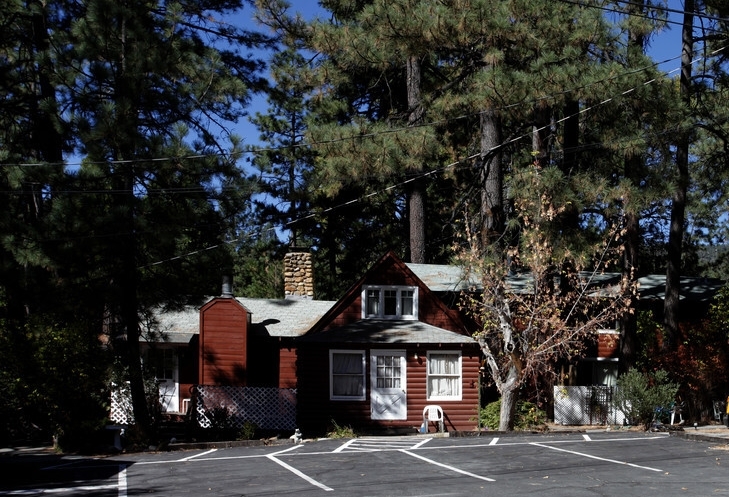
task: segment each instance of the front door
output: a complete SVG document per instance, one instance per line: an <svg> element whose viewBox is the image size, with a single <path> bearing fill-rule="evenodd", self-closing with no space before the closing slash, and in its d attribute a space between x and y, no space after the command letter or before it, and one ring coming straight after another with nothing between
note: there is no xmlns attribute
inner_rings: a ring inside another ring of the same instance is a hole
<svg viewBox="0 0 729 497"><path fill-rule="evenodd" d="M152 374L154 374L159 390L159 396L161 405L164 412L179 412L178 377L178 365L176 349L168 347L160 347L149 351L149 359Z"/></svg>
<svg viewBox="0 0 729 497"><path fill-rule="evenodd" d="M371 351L371 420L407 420L406 377L406 356L405 351Z"/></svg>

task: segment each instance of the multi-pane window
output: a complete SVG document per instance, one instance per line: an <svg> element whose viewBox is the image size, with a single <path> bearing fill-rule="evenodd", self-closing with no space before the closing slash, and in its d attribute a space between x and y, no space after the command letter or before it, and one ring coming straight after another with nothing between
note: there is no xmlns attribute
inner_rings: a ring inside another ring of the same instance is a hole
<svg viewBox="0 0 729 497"><path fill-rule="evenodd" d="M364 351L341 351L331 350L330 355L330 398L336 400L365 400L365 358Z"/></svg>
<svg viewBox="0 0 729 497"><path fill-rule="evenodd" d="M401 311L402 315L411 316L415 316L415 296L414 298L415 293L414 290L407 290L405 289L400 291Z"/></svg>
<svg viewBox="0 0 729 497"><path fill-rule="evenodd" d="M175 359L175 350L171 348L158 348L149 350L147 356L147 361L146 366L153 376L158 380L174 379Z"/></svg>
<svg viewBox="0 0 729 497"><path fill-rule="evenodd" d="M417 319L417 288L413 287L398 287L394 286L382 287L377 287L369 286L364 288L362 293L363 303L363 307L362 318L397 319Z"/></svg>
<svg viewBox="0 0 729 497"><path fill-rule="evenodd" d="M387 388L401 388L401 357L397 355L377 355L376 358L376 376L375 374L376 388L380 389Z"/></svg>
<svg viewBox="0 0 729 497"><path fill-rule="evenodd" d="M428 400L461 400L462 369L461 364L461 356L460 352L428 352L427 359L427 396Z"/></svg>
<svg viewBox="0 0 729 497"><path fill-rule="evenodd" d="M380 289L367 289L365 293L366 305L366 316L375 316L380 314Z"/></svg>

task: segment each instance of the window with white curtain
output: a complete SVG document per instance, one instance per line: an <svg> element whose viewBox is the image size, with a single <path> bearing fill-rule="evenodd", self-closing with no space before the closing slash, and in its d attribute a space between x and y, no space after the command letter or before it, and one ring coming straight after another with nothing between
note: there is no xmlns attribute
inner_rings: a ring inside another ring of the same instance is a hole
<svg viewBox="0 0 729 497"><path fill-rule="evenodd" d="M330 398L333 400L365 400L365 355L363 350L330 350Z"/></svg>
<svg viewBox="0 0 729 497"><path fill-rule="evenodd" d="M428 400L461 400L462 368L461 353L457 351L441 352L427 352L427 396Z"/></svg>
<svg viewBox="0 0 729 497"><path fill-rule="evenodd" d="M362 292L362 318L381 319L400 319L413 320L417 319L418 311L418 287L378 286L365 286Z"/></svg>

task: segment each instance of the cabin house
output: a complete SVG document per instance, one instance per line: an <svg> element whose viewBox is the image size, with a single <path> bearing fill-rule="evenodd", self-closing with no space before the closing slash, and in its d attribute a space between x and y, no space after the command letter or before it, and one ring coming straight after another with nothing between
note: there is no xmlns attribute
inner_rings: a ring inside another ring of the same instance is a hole
<svg viewBox="0 0 729 497"><path fill-rule="evenodd" d="M233 296L229 284L224 282L222 295L211 299L198 309L188 308L178 312L162 313L158 318L158 326L166 339L147 343L146 361L160 384L160 399L166 412L183 414L192 409L203 413L214 405L227 405L233 414L240 412L240 392L256 389L295 390L296 425L311 432L322 432L334 422L364 429L416 430L422 428L424 407L437 404L443 412L443 428L447 430L473 429L479 403L479 378L480 356L478 344L471 337L458 312L448 307L394 253L388 253L337 302L313 300L309 288L301 288L301 280L311 280L310 271L301 277L300 267L310 267L309 253L287 258L286 299L251 299ZM431 423L427 428L433 430L438 426ZM205 397L215 389L213 398Z"/></svg>
<svg viewBox="0 0 729 497"><path fill-rule="evenodd" d="M412 430L422 426L425 406L438 405L443 413L445 430L471 430L475 428L479 402L479 386L480 350L456 311L448 308L408 266L390 252L382 258L306 333L296 340L298 382L299 424L302 428L316 432L321 431L333 422L350 425L360 429ZM435 429L427 421L422 430Z"/></svg>
<svg viewBox="0 0 729 497"><path fill-rule="evenodd" d="M296 389L296 355L293 339L308 331L331 307L335 302L311 300L310 254L300 253L287 256L285 266L287 274L293 275L287 283L287 299L259 299L233 296L231 282L224 280L221 295L210 299L200 307L190 306L178 311L159 312L155 319L154 328L158 331L144 345L143 356L146 369L152 373L159 384L161 409L169 415L184 415L197 410L202 414L212 405L234 404L241 401L230 397L243 392L260 396L250 402L268 402L284 390ZM127 405L118 405L116 410L112 399L112 420L122 424L129 415ZM295 392L288 395L295 411ZM287 428L295 426L295 420L285 423ZM238 407L233 407L232 415L236 415Z"/></svg>
<svg viewBox="0 0 729 497"><path fill-rule="evenodd" d="M363 431L436 429L436 425L422 422L426 406L439 406L445 430L474 430L479 404L486 398L481 389L481 352L456 305L462 291L478 290L480 282L469 280L458 266L403 263L393 252L387 253L336 302L314 300L310 253L300 251L288 254L285 261L286 299L254 299L234 296L229 282L224 282L221 295L210 299L200 307L158 314L155 321L165 339L146 342L145 365L157 378L163 410L171 414L191 414L204 426L210 426L210 410L223 409L236 421L253 420L260 428L283 429L300 428L308 433L323 433L335 423ZM565 424L604 422L605 409L586 410L587 399L592 407L597 387L614 387L618 372L620 335L617 328L601 330L582 361L564 366L562 384L554 386L554 420ZM681 286L689 311L704 305L719 286L719 282L688 278ZM657 306L664 278L648 277L640 280L641 305ZM529 279L515 275L508 281L513 291L528 291ZM581 393L566 395L572 387Z"/></svg>

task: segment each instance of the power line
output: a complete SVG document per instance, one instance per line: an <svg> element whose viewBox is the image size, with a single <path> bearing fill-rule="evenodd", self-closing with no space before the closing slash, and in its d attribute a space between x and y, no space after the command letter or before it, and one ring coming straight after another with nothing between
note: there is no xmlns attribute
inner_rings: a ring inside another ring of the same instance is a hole
<svg viewBox="0 0 729 497"><path fill-rule="evenodd" d="M140 164L148 162L184 161L220 157L225 159L236 160L246 155L278 151L289 148L311 147L336 143L354 139L360 139L385 134L390 134L413 130L422 127L429 127L448 123L477 116L478 112L412 126L406 126L364 134L317 142L305 143L276 147L264 147L250 146L240 151L229 154L222 152L206 154L193 154L181 156L174 156L150 158L139 158L122 160L69 162L42 162L0 163L0 167L49 167L53 166L68 167L79 167L84 164L93 165L111 165ZM494 110L504 111L514 107L546 100L554 99L558 96L581 90L619 78L632 73L654 68L669 62L680 59L680 55L647 66L586 85L561 92L557 94L515 104L507 105ZM583 3L577 0L559 0L560 2L580 7L597 9L612 13L655 20L653 17L648 16L593 4ZM694 17L702 18L718 22L729 22L729 19L698 12L693 12ZM670 13L685 14L685 11L657 5L650 5L652 9ZM645 4L624 0L616 3L645 8ZM665 19L666 24L682 25L682 23ZM722 51L717 49L714 53ZM669 74L678 70L674 69Z"/></svg>
<svg viewBox="0 0 729 497"><path fill-rule="evenodd" d="M559 0L560 2L585 8L591 8L600 10L611 13L646 19L653 21L660 21L666 24L671 24L683 27L683 23L678 21L673 21L669 19L658 19L646 14L640 14L634 11L627 12L619 9L592 4L588 4L575 0ZM717 22L729 22L729 19L693 11L694 18L700 18ZM670 8L666 6L656 5L650 5L650 8L654 10L683 15L687 14L687 11ZM615 2L644 9L648 7L644 4L625 0L618 0ZM708 27L703 28L713 32L720 32L721 30Z"/></svg>
<svg viewBox="0 0 729 497"><path fill-rule="evenodd" d="M309 219L313 219L320 215L362 202L372 197L386 193L414 181L432 176L498 150L523 139L530 138L534 132L543 131L552 125L548 124L541 128L538 128L506 141L484 152L479 152L458 160L434 170L424 172L397 183L388 186L382 189L342 203L327 208L319 212L312 212L296 219L289 221L282 226L283 229L289 229L294 225ZM201 253L230 244L242 241L245 237L238 238L209 247L176 256L139 267L141 269L162 264ZM586 113L612 101L617 97L624 96L634 91L639 87L633 87L618 94L614 97L610 97L601 101L594 105L585 108L572 115L563 117L557 123L565 121L570 118ZM656 79L654 78L643 83L644 86L654 83ZM260 232L261 234L276 230L276 228L269 228ZM692 64L701 60L701 58L693 59ZM724 50L723 47L714 53Z"/></svg>

